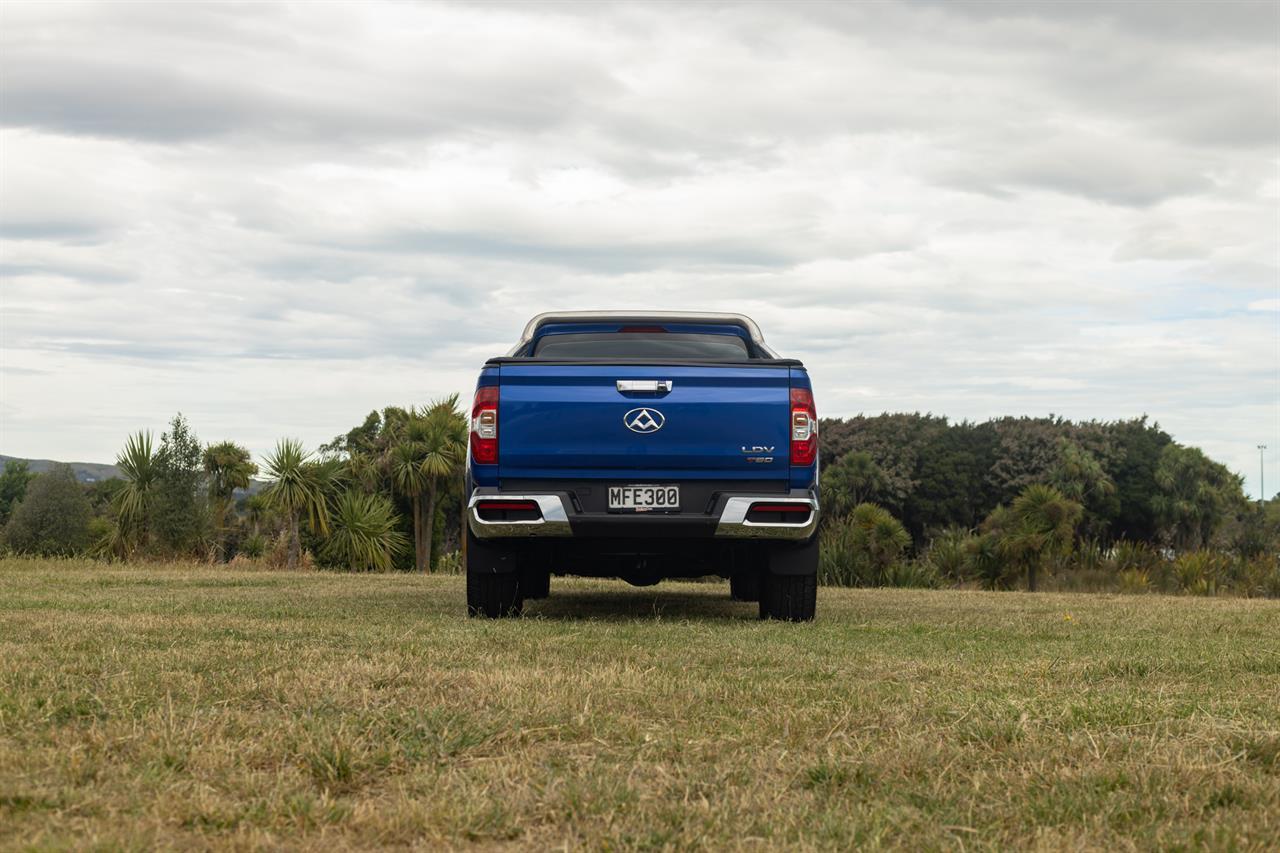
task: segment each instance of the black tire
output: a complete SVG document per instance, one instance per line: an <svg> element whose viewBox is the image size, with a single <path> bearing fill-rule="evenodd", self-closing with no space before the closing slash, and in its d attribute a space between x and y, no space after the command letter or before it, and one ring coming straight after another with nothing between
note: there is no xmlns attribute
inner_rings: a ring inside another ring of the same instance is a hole
<svg viewBox="0 0 1280 853"><path fill-rule="evenodd" d="M494 618L520 616L523 604L514 549L477 540L468 529L466 549L467 583L467 615Z"/></svg>
<svg viewBox="0 0 1280 853"><path fill-rule="evenodd" d="M468 572L467 583L468 615L473 616L484 616L490 618L516 617L521 614L523 605L517 575L509 573L505 574L483 574Z"/></svg>
<svg viewBox="0 0 1280 853"><path fill-rule="evenodd" d="M756 602L760 600L760 590L761 584L759 572L740 572L730 576L730 592L732 600L747 602Z"/></svg>
<svg viewBox="0 0 1280 853"><path fill-rule="evenodd" d="M768 564L760 582L759 614L761 619L773 619L797 622L814 620L816 611L816 580L818 564L818 540L816 536L808 542L796 545L775 545L768 555Z"/></svg>
<svg viewBox="0 0 1280 853"><path fill-rule="evenodd" d="M763 578L759 607L760 618L796 622L812 621L815 617L816 609L816 575L778 575L770 573Z"/></svg>

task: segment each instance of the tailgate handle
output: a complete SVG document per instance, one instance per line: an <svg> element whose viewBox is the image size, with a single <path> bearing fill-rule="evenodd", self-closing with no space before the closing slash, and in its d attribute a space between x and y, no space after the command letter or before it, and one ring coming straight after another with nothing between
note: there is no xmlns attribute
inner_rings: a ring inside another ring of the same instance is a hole
<svg viewBox="0 0 1280 853"><path fill-rule="evenodd" d="M622 392L671 392L674 383L670 380L628 380L618 379L616 383L617 391Z"/></svg>

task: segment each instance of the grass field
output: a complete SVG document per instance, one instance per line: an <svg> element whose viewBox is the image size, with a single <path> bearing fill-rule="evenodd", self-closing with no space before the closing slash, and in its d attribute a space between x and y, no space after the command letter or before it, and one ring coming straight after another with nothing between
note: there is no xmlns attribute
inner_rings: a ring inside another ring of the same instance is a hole
<svg viewBox="0 0 1280 853"><path fill-rule="evenodd" d="M110 567L86 562L4 560L0 562L0 847L287 847L800 848L1164 848L1275 849L1280 846L1280 601L886 590L820 590L819 621L811 625L760 623L754 605L729 602L726 585L672 584L640 591L618 583L555 580L552 599L530 603L525 619L500 623L465 619L461 577L236 572L209 566Z"/></svg>

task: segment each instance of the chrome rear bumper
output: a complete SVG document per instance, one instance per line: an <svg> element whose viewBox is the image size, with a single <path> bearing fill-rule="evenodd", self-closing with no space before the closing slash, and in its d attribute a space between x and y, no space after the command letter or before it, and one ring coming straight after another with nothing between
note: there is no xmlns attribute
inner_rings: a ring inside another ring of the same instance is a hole
<svg viewBox="0 0 1280 853"><path fill-rule="evenodd" d="M569 522L564 501L561 496L553 494L530 495L524 494L481 494L477 492L472 494L468 507L468 517L472 532L477 538L540 537L565 537L573 535ZM476 505L482 500L500 499L511 501L521 500L535 502L539 508L541 517L537 519L514 521L487 521L480 518Z"/></svg>
<svg viewBox="0 0 1280 853"><path fill-rule="evenodd" d="M617 535L644 536L646 524L657 525L674 520L705 527L710 537L720 539L764 539L778 541L801 541L809 539L815 531L819 520L819 504L814 496L742 495L728 496L717 503L718 513L704 514L602 516L598 514L571 513L572 501L562 494L536 494L482 493L478 490L471 494L466 515L472 532L479 539L512 538L575 537L574 518L590 527L594 535L617 520ZM528 501L536 503L540 511L540 519L487 521L480 517L477 505L483 500ZM750 506L760 502L775 504L795 504L807 506L812 510L804 522L754 522L746 519Z"/></svg>
<svg viewBox="0 0 1280 853"><path fill-rule="evenodd" d="M734 496L727 499L716 528L715 537L786 540L807 540L816 529L819 517L819 507L816 499L812 497L798 497L776 498L768 496ZM758 501L773 504L796 504L808 506L811 511L806 521L797 523L775 522L753 522L746 519L750 506Z"/></svg>

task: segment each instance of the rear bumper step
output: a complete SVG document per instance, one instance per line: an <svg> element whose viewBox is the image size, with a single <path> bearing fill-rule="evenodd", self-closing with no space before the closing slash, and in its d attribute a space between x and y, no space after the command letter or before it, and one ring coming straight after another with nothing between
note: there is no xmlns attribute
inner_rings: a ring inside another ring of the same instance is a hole
<svg viewBox="0 0 1280 853"><path fill-rule="evenodd" d="M780 541L804 541L812 536L818 524L819 510L817 499L811 493L771 494L738 494L722 496L708 513L619 513L577 512L569 493L504 493L492 488L477 488L468 502L468 523L473 534L479 539L563 537L598 538L627 537L739 539L762 539Z"/></svg>

